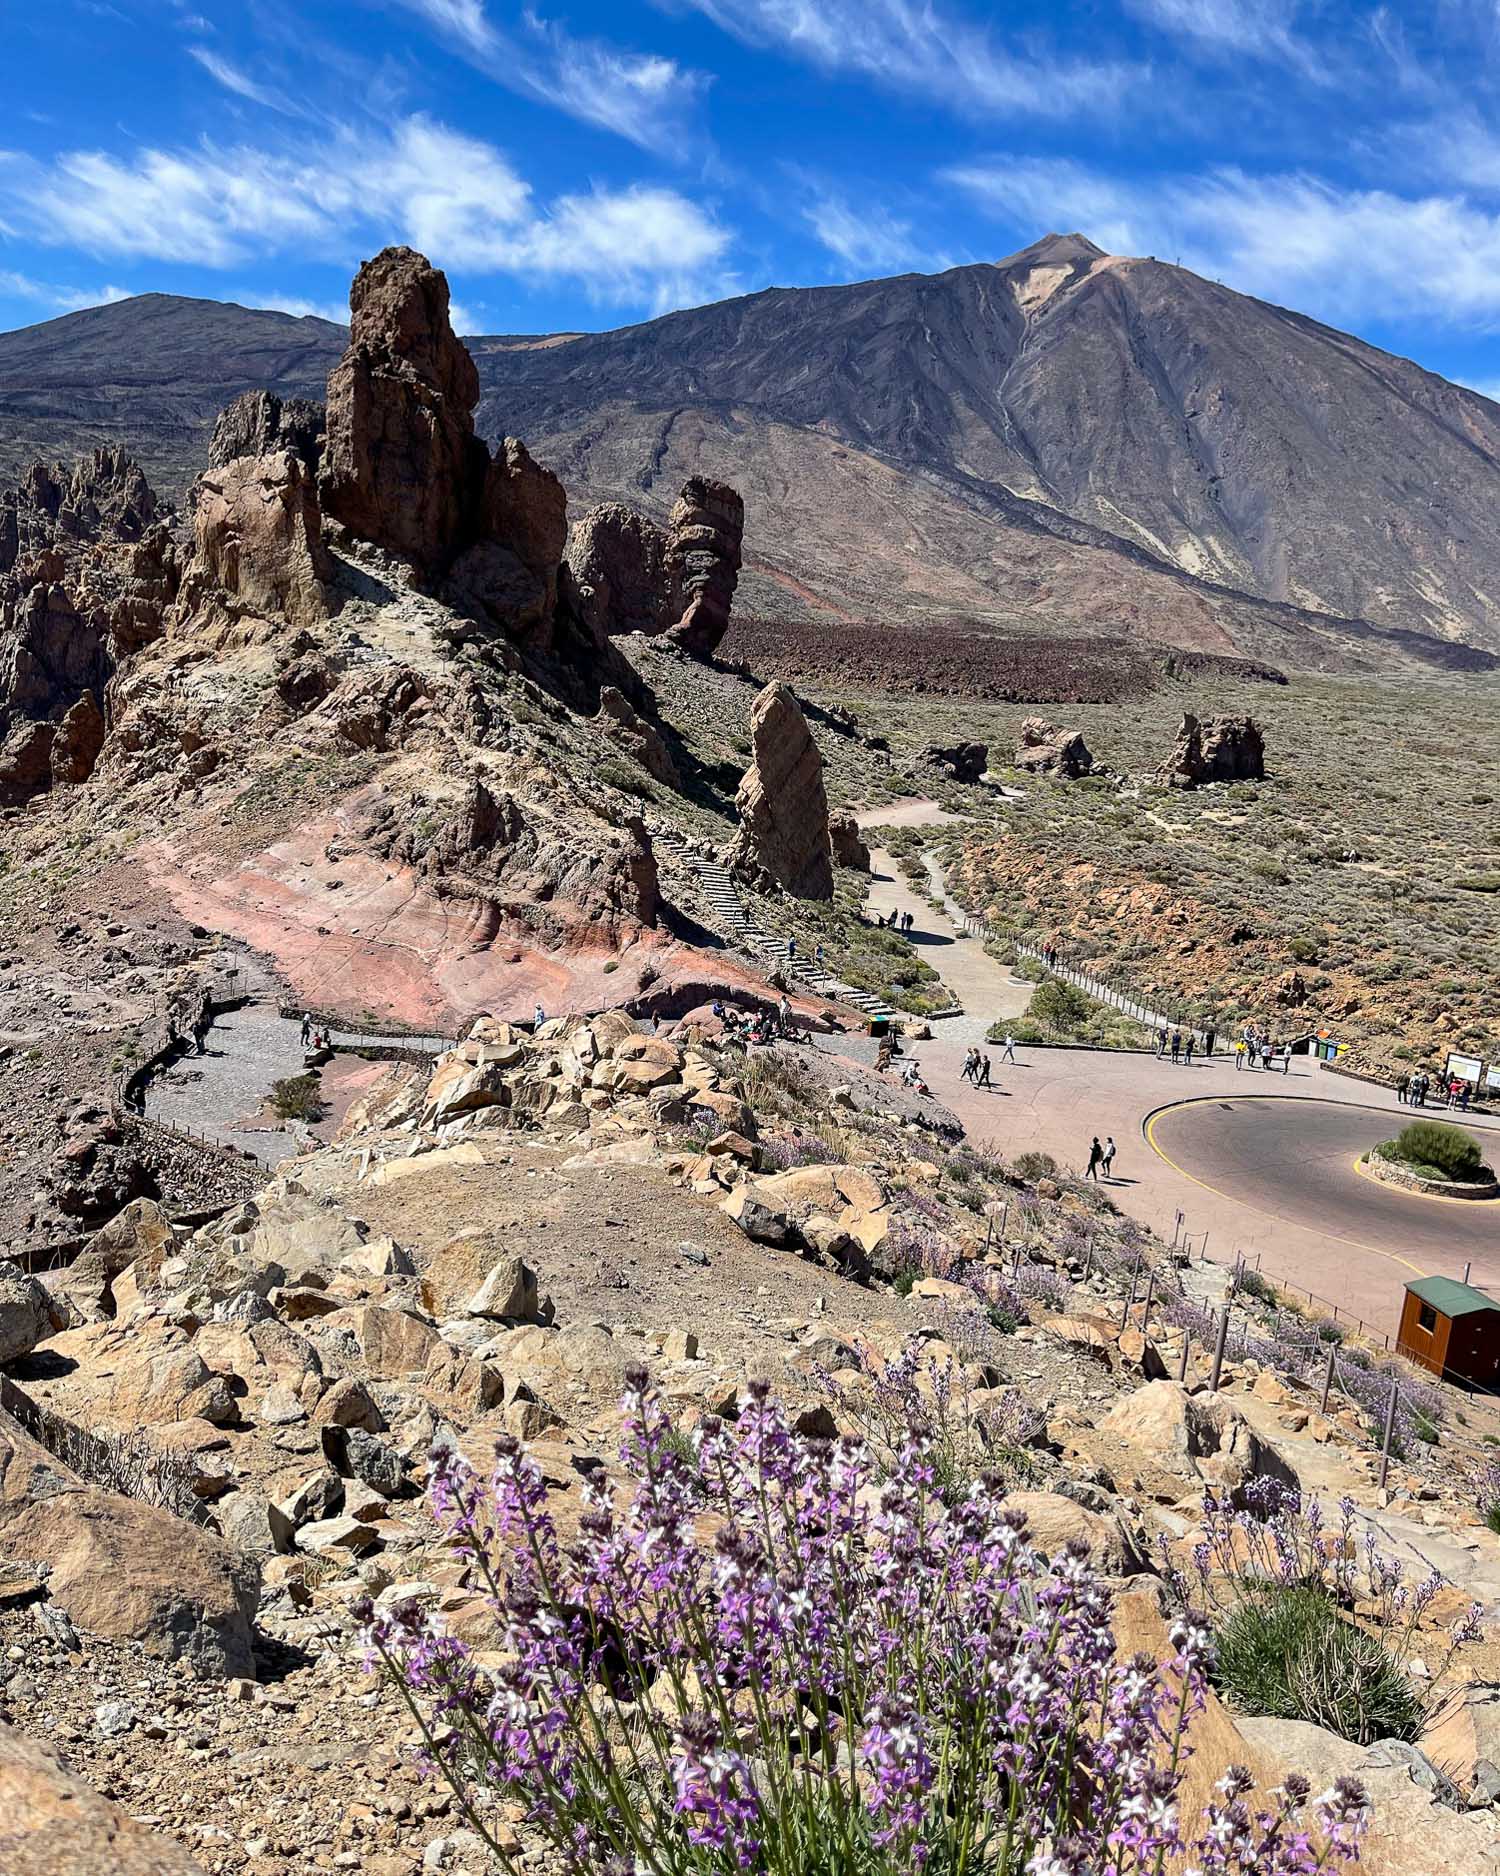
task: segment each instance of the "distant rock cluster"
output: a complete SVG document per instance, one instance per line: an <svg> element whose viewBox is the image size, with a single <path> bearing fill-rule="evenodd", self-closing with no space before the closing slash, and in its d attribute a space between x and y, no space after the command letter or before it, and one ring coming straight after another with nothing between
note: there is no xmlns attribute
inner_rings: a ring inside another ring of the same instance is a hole
<svg viewBox="0 0 1500 1876"><path fill-rule="evenodd" d="M1080 731L1059 729L1041 717L1029 717L1021 724L1020 743L1015 756L1015 767L1036 774L1050 774L1066 779L1075 779L1091 772L1095 761Z"/></svg>
<svg viewBox="0 0 1500 1876"><path fill-rule="evenodd" d="M1264 780L1265 776L1265 749L1263 732L1250 716L1216 716L1202 723L1192 713L1185 713L1172 751L1158 773L1158 780L1174 788L1191 789L1208 783Z"/></svg>

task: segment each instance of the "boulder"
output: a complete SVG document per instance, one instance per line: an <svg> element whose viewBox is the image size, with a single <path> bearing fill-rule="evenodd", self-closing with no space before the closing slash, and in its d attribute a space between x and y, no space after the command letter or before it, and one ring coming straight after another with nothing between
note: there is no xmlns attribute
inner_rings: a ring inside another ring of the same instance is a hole
<svg viewBox="0 0 1500 1876"><path fill-rule="evenodd" d="M271 455L240 458L203 473L194 489L193 523L196 552L186 575L182 607L197 618L226 602L234 613L282 619L304 628L329 618L331 607L327 586L333 567L323 543L317 490L313 472L300 456L283 449Z"/></svg>
<svg viewBox="0 0 1500 1876"><path fill-rule="evenodd" d="M412 249L392 246L361 266L351 287L351 343L328 379L326 439L319 486L324 512L358 536L409 562L419 577L429 580L444 571L457 551L474 539L486 472L482 445L474 437L473 414L481 388L472 359L451 328L447 278Z"/></svg>
<svg viewBox="0 0 1500 1876"><path fill-rule="evenodd" d="M729 485L694 476L684 486L669 515L666 560L669 579L686 603L681 618L667 630L670 638L697 658L710 658L728 631L731 605L742 560L744 508L741 496Z"/></svg>
<svg viewBox="0 0 1500 1876"><path fill-rule="evenodd" d="M1106 1575L1124 1577L1146 1570L1148 1564L1135 1540L1117 1516L1087 1510L1072 1499L1056 1492L1007 1492L1006 1507L1025 1516L1029 1541L1048 1558L1056 1557L1070 1540L1086 1543L1095 1566Z"/></svg>
<svg viewBox="0 0 1500 1876"><path fill-rule="evenodd" d="M148 1197L133 1200L89 1239L75 1260L58 1279L54 1287L78 1321L99 1321L115 1317L114 1282L125 1270L138 1263L137 1285L154 1278L174 1246L174 1231L158 1203Z"/></svg>
<svg viewBox="0 0 1500 1876"><path fill-rule="evenodd" d="M493 1265L478 1290L466 1301L465 1309L468 1316L503 1321L534 1321L539 1317L539 1300L536 1274L521 1259L513 1258Z"/></svg>
<svg viewBox="0 0 1500 1876"><path fill-rule="evenodd" d="M773 681L760 692L751 711L752 764L742 780L735 800L741 825L728 851L728 863L753 877L764 876L797 897L827 900L834 894L828 806L823 781L823 763L795 694L787 684Z"/></svg>
<svg viewBox="0 0 1500 1876"><path fill-rule="evenodd" d="M988 766L988 745L971 741L948 746L932 744L922 750L921 759L939 770L951 780L961 783L973 784L982 781Z"/></svg>
<svg viewBox="0 0 1500 1876"><path fill-rule="evenodd" d="M571 609L597 643L615 635L637 632L653 635L681 616L681 594L668 567L668 540L663 530L647 517L618 503L607 503L588 510L572 527L562 571L563 589Z"/></svg>
<svg viewBox="0 0 1500 1876"><path fill-rule="evenodd" d="M351 1326L358 1341L365 1365L371 1376L380 1379L394 1379L423 1372L435 1348L441 1347L441 1340L431 1322L399 1309L370 1305L354 1312Z"/></svg>
<svg viewBox="0 0 1500 1876"><path fill-rule="evenodd" d="M1184 713L1173 749L1158 772L1157 780L1173 788L1193 788L1209 783L1263 780L1265 776L1263 732L1250 716L1214 716L1202 724L1192 713Z"/></svg>
<svg viewBox="0 0 1500 1876"><path fill-rule="evenodd" d="M19 1360L63 1326L65 1318L43 1285L12 1262L0 1262L0 1365Z"/></svg>
<svg viewBox="0 0 1500 1876"><path fill-rule="evenodd" d="M54 1752L10 1727L0 1723L0 1869L8 1876L203 1876L202 1867L173 1841L146 1828L75 1776Z"/></svg>
<svg viewBox="0 0 1500 1876"><path fill-rule="evenodd" d="M846 869L869 872L871 863L869 846L862 839L857 820L852 811L845 809L831 814L829 820L830 844L835 865Z"/></svg>
<svg viewBox="0 0 1500 1876"><path fill-rule="evenodd" d="M1064 779L1074 779L1090 772L1094 761L1080 731L1059 730L1041 717L1029 717L1021 724L1021 741L1014 758L1014 766L1032 773L1056 775Z"/></svg>
<svg viewBox="0 0 1500 1876"><path fill-rule="evenodd" d="M1144 1454L1168 1471L1184 1477L1201 1478L1235 1495L1252 1478L1269 1477L1292 1489L1300 1487L1297 1475L1275 1447L1260 1437L1240 1413L1221 1394L1191 1394L1182 1384L1169 1380L1153 1380L1121 1400L1098 1422L1098 1431Z"/></svg>
<svg viewBox="0 0 1500 1876"><path fill-rule="evenodd" d="M144 1503L91 1487L27 1436L11 1415L0 1411L0 1554L47 1562L49 1598L81 1632L138 1644L150 1654L184 1661L202 1679L255 1674L251 1629L260 1585L256 1569L209 1532Z"/></svg>
<svg viewBox="0 0 1500 1876"><path fill-rule="evenodd" d="M313 1428L362 1429L370 1435L384 1431L385 1421L366 1383L354 1376L336 1382L321 1398L310 1417Z"/></svg>

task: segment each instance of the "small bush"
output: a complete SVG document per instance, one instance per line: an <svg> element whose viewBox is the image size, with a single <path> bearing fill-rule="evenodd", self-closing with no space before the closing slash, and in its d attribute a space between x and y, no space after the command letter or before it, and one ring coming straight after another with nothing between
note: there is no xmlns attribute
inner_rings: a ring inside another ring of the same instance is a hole
<svg viewBox="0 0 1500 1876"><path fill-rule="evenodd" d="M1275 1287L1266 1277L1256 1270L1241 1266L1234 1274L1234 1287L1244 1294L1266 1304L1275 1305L1278 1299Z"/></svg>
<svg viewBox="0 0 1500 1876"><path fill-rule="evenodd" d="M1397 1155L1404 1163L1438 1168L1442 1175L1454 1180L1472 1182L1479 1177L1482 1160L1481 1147L1473 1136L1454 1126L1435 1121L1415 1121L1404 1128L1396 1141Z"/></svg>
<svg viewBox="0 0 1500 1876"><path fill-rule="evenodd" d="M284 1120L294 1119L314 1123L321 1119L326 1110L318 1079L313 1073L279 1079L273 1086L270 1102L275 1113Z"/></svg>
<svg viewBox="0 0 1500 1876"><path fill-rule="evenodd" d="M1055 1176L1058 1170L1056 1161L1048 1154L1038 1151L1027 1151L1018 1156L1013 1163L1013 1169L1021 1179L1034 1183L1043 1178Z"/></svg>
<svg viewBox="0 0 1500 1876"><path fill-rule="evenodd" d="M1380 1739L1414 1740L1422 1731L1423 1707L1412 1685L1379 1640L1356 1627L1318 1590L1275 1588L1243 1603L1218 1632L1216 1681L1233 1703L1251 1714L1311 1722L1359 1745Z"/></svg>

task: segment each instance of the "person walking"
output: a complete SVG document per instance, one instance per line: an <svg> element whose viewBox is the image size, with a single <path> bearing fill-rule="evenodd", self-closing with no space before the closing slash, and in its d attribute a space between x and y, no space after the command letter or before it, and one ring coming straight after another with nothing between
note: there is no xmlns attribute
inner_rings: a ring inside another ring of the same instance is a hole
<svg viewBox="0 0 1500 1876"><path fill-rule="evenodd" d="M1116 1153L1116 1146L1112 1136L1106 1137L1106 1143L1100 1164L1103 1175L1107 1178L1112 1177L1112 1168Z"/></svg>
<svg viewBox="0 0 1500 1876"><path fill-rule="evenodd" d="M971 1047L966 1053L961 1072L961 1079L974 1083L978 1072L979 1054L977 1048Z"/></svg>
<svg viewBox="0 0 1500 1876"><path fill-rule="evenodd" d="M991 1085L991 1061L986 1053L980 1057L980 1066L977 1086L988 1089Z"/></svg>
<svg viewBox="0 0 1500 1876"><path fill-rule="evenodd" d="M1094 1136L1092 1140L1087 1169L1085 1177L1092 1177L1097 1185L1098 1179L1098 1170L1103 1158L1103 1152L1098 1137Z"/></svg>
<svg viewBox="0 0 1500 1876"><path fill-rule="evenodd" d="M311 1034L311 1025L309 1015L304 1012L301 1019L300 1034L300 1041L303 1048L308 1045Z"/></svg>
<svg viewBox="0 0 1500 1876"><path fill-rule="evenodd" d="M1181 1036L1179 1031L1174 1028L1170 1038L1170 1056L1173 1064L1178 1065L1180 1061L1181 1049Z"/></svg>
<svg viewBox="0 0 1500 1876"><path fill-rule="evenodd" d="M1015 1066L1016 1063L1014 1036L1007 1032L1004 1038L1003 1047L1003 1059Z"/></svg>
<svg viewBox="0 0 1500 1876"><path fill-rule="evenodd" d="M1243 1069L1245 1065L1246 1045L1243 1039L1236 1041L1235 1050L1235 1067L1237 1072Z"/></svg>
<svg viewBox="0 0 1500 1876"><path fill-rule="evenodd" d="M1195 1046L1195 1035L1190 1031L1185 1039L1184 1054L1185 1065L1190 1067L1192 1064Z"/></svg>

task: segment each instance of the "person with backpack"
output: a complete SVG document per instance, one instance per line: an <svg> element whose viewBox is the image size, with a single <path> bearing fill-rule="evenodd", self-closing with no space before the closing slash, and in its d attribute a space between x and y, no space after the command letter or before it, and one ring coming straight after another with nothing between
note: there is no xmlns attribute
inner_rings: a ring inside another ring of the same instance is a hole
<svg viewBox="0 0 1500 1876"><path fill-rule="evenodd" d="M1103 1159L1103 1153L1098 1136L1092 1138L1090 1153L1085 1177L1092 1177L1097 1185L1098 1179L1098 1169Z"/></svg>

